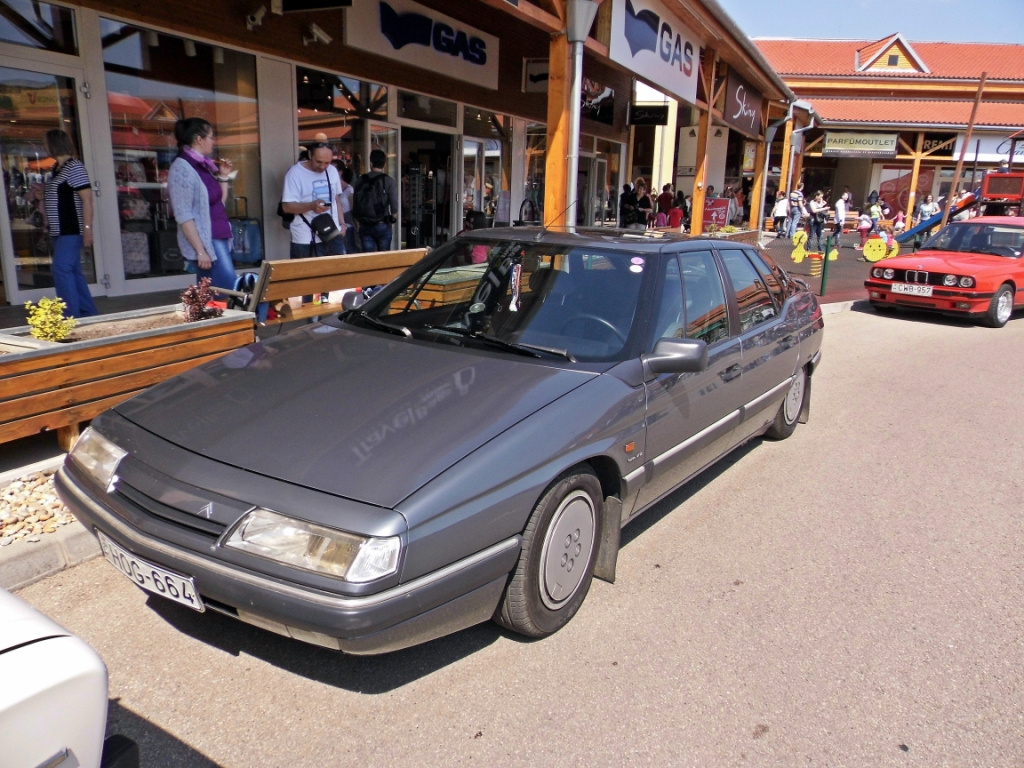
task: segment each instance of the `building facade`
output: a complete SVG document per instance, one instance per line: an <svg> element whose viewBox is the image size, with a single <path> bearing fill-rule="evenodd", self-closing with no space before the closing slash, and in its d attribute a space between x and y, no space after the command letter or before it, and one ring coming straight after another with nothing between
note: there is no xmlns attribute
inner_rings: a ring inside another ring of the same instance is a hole
<svg viewBox="0 0 1024 768"><path fill-rule="evenodd" d="M808 129L773 147L774 165L780 169L780 182L785 188L802 179L807 191L826 190L834 197L848 187L857 208L874 192L889 205L895 218L901 213L908 218L928 193L938 200L959 189L976 189L983 175L1009 160L1009 136L1024 125L1024 45L912 42L899 33L874 41L838 40L756 39L757 46L798 98L813 105L813 119L808 121Z"/></svg>
<svg viewBox="0 0 1024 768"><path fill-rule="evenodd" d="M568 0L470 0L455 4L441 0L352 0L327 10L297 11L289 0L141 4L130 0L59 3L0 0L0 155L6 193L0 203L0 300L15 304L53 294L49 241L39 225L39 198L53 165L41 142L46 130L60 126L71 134L91 176L95 195L94 246L81 256L94 295L124 295L185 287L193 278L185 272L166 188L166 173L177 151L172 128L179 117L202 116L215 126L218 155L231 158L237 170L226 204L230 216L259 221L266 258L287 258L289 237L276 215L284 175L304 146L323 141L356 176L368 170L367 157L375 147L386 151L389 174L400 181L401 210L395 225L395 243L405 246L439 245L462 228L467 212L481 210L494 225L525 221L565 224L568 152L576 152L577 223L603 225L616 221L618 191L629 175L634 127L627 122L637 83L658 88L700 130L701 138L682 161L700 186L709 166L719 162L713 135L730 130L724 85L726 74L743 79L754 116L741 126L751 143L750 155L765 157L764 130L770 114L784 113L790 94L776 73L713 0L602 0L583 48L579 135L570 142L566 124L573 62L565 31Z"/></svg>

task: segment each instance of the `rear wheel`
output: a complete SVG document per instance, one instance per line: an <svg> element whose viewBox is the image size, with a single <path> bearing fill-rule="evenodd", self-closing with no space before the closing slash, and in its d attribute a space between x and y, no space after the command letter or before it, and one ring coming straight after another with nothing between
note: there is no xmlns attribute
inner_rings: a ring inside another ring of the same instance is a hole
<svg viewBox="0 0 1024 768"><path fill-rule="evenodd" d="M1001 328L1007 323L1011 316L1013 311L1014 295L1013 289L1008 285L1004 284L997 290L990 303L989 308L985 314L984 319L985 324L994 328Z"/></svg>
<svg viewBox="0 0 1024 768"><path fill-rule="evenodd" d="M769 438L780 440L787 438L795 431L804 403L807 389L807 374L805 368L801 368L794 377L789 389L773 423L766 433Z"/></svg>
<svg viewBox="0 0 1024 768"><path fill-rule="evenodd" d="M600 532L602 501L603 497L599 480L588 471L577 468L563 475L549 488L534 509L524 531L520 557L496 620L508 629L532 637L544 637L557 631L573 617L585 598L592 581Z"/></svg>

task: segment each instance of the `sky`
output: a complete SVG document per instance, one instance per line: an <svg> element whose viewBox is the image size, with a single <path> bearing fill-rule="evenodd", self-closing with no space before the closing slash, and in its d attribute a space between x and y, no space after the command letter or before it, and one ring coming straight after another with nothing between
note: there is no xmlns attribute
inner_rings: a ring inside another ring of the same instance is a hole
<svg viewBox="0 0 1024 768"><path fill-rule="evenodd" d="M1024 44L1024 0L843 0L822 4L799 0L716 0L748 37L788 37L793 38L878 40L901 31L910 42L979 42Z"/></svg>

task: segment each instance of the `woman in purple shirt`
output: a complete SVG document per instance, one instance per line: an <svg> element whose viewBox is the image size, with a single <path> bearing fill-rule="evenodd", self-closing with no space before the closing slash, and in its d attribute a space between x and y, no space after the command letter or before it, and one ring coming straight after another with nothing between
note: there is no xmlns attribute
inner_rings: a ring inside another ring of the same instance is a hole
<svg viewBox="0 0 1024 768"><path fill-rule="evenodd" d="M187 269L196 273L197 281L203 277L210 277L214 286L232 289L236 278L231 256L232 230L223 202L227 194L228 175L233 171L233 163L228 159L211 160L215 144L213 126L205 119L195 117L176 121L175 136L180 151L171 165L168 175L168 190L175 219L178 226L178 244L187 265Z"/></svg>

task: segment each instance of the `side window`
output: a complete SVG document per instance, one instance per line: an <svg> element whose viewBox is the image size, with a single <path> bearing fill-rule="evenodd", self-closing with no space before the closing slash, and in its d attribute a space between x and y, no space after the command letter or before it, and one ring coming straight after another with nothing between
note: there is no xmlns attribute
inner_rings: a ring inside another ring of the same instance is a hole
<svg viewBox="0 0 1024 768"><path fill-rule="evenodd" d="M723 249L720 254L731 279L736 295L740 318L740 331L744 332L776 316L776 310L771 296L761 277L741 250L733 249Z"/></svg>
<svg viewBox="0 0 1024 768"><path fill-rule="evenodd" d="M781 308L785 301L785 290L779 278L770 268L760 253L754 250L744 248L744 252L759 274L771 294L775 299L777 308Z"/></svg>
<svg viewBox="0 0 1024 768"><path fill-rule="evenodd" d="M686 337L705 341L709 345L729 337L729 318L723 283L712 253L708 251L680 254L680 265L684 289L684 311L686 326Z"/></svg>
<svg viewBox="0 0 1024 768"><path fill-rule="evenodd" d="M669 256L664 259L663 276L659 291L653 323L653 331L648 349L652 349L657 340L664 337L682 338L685 332L683 309L683 300L682 283L678 259L674 256Z"/></svg>

